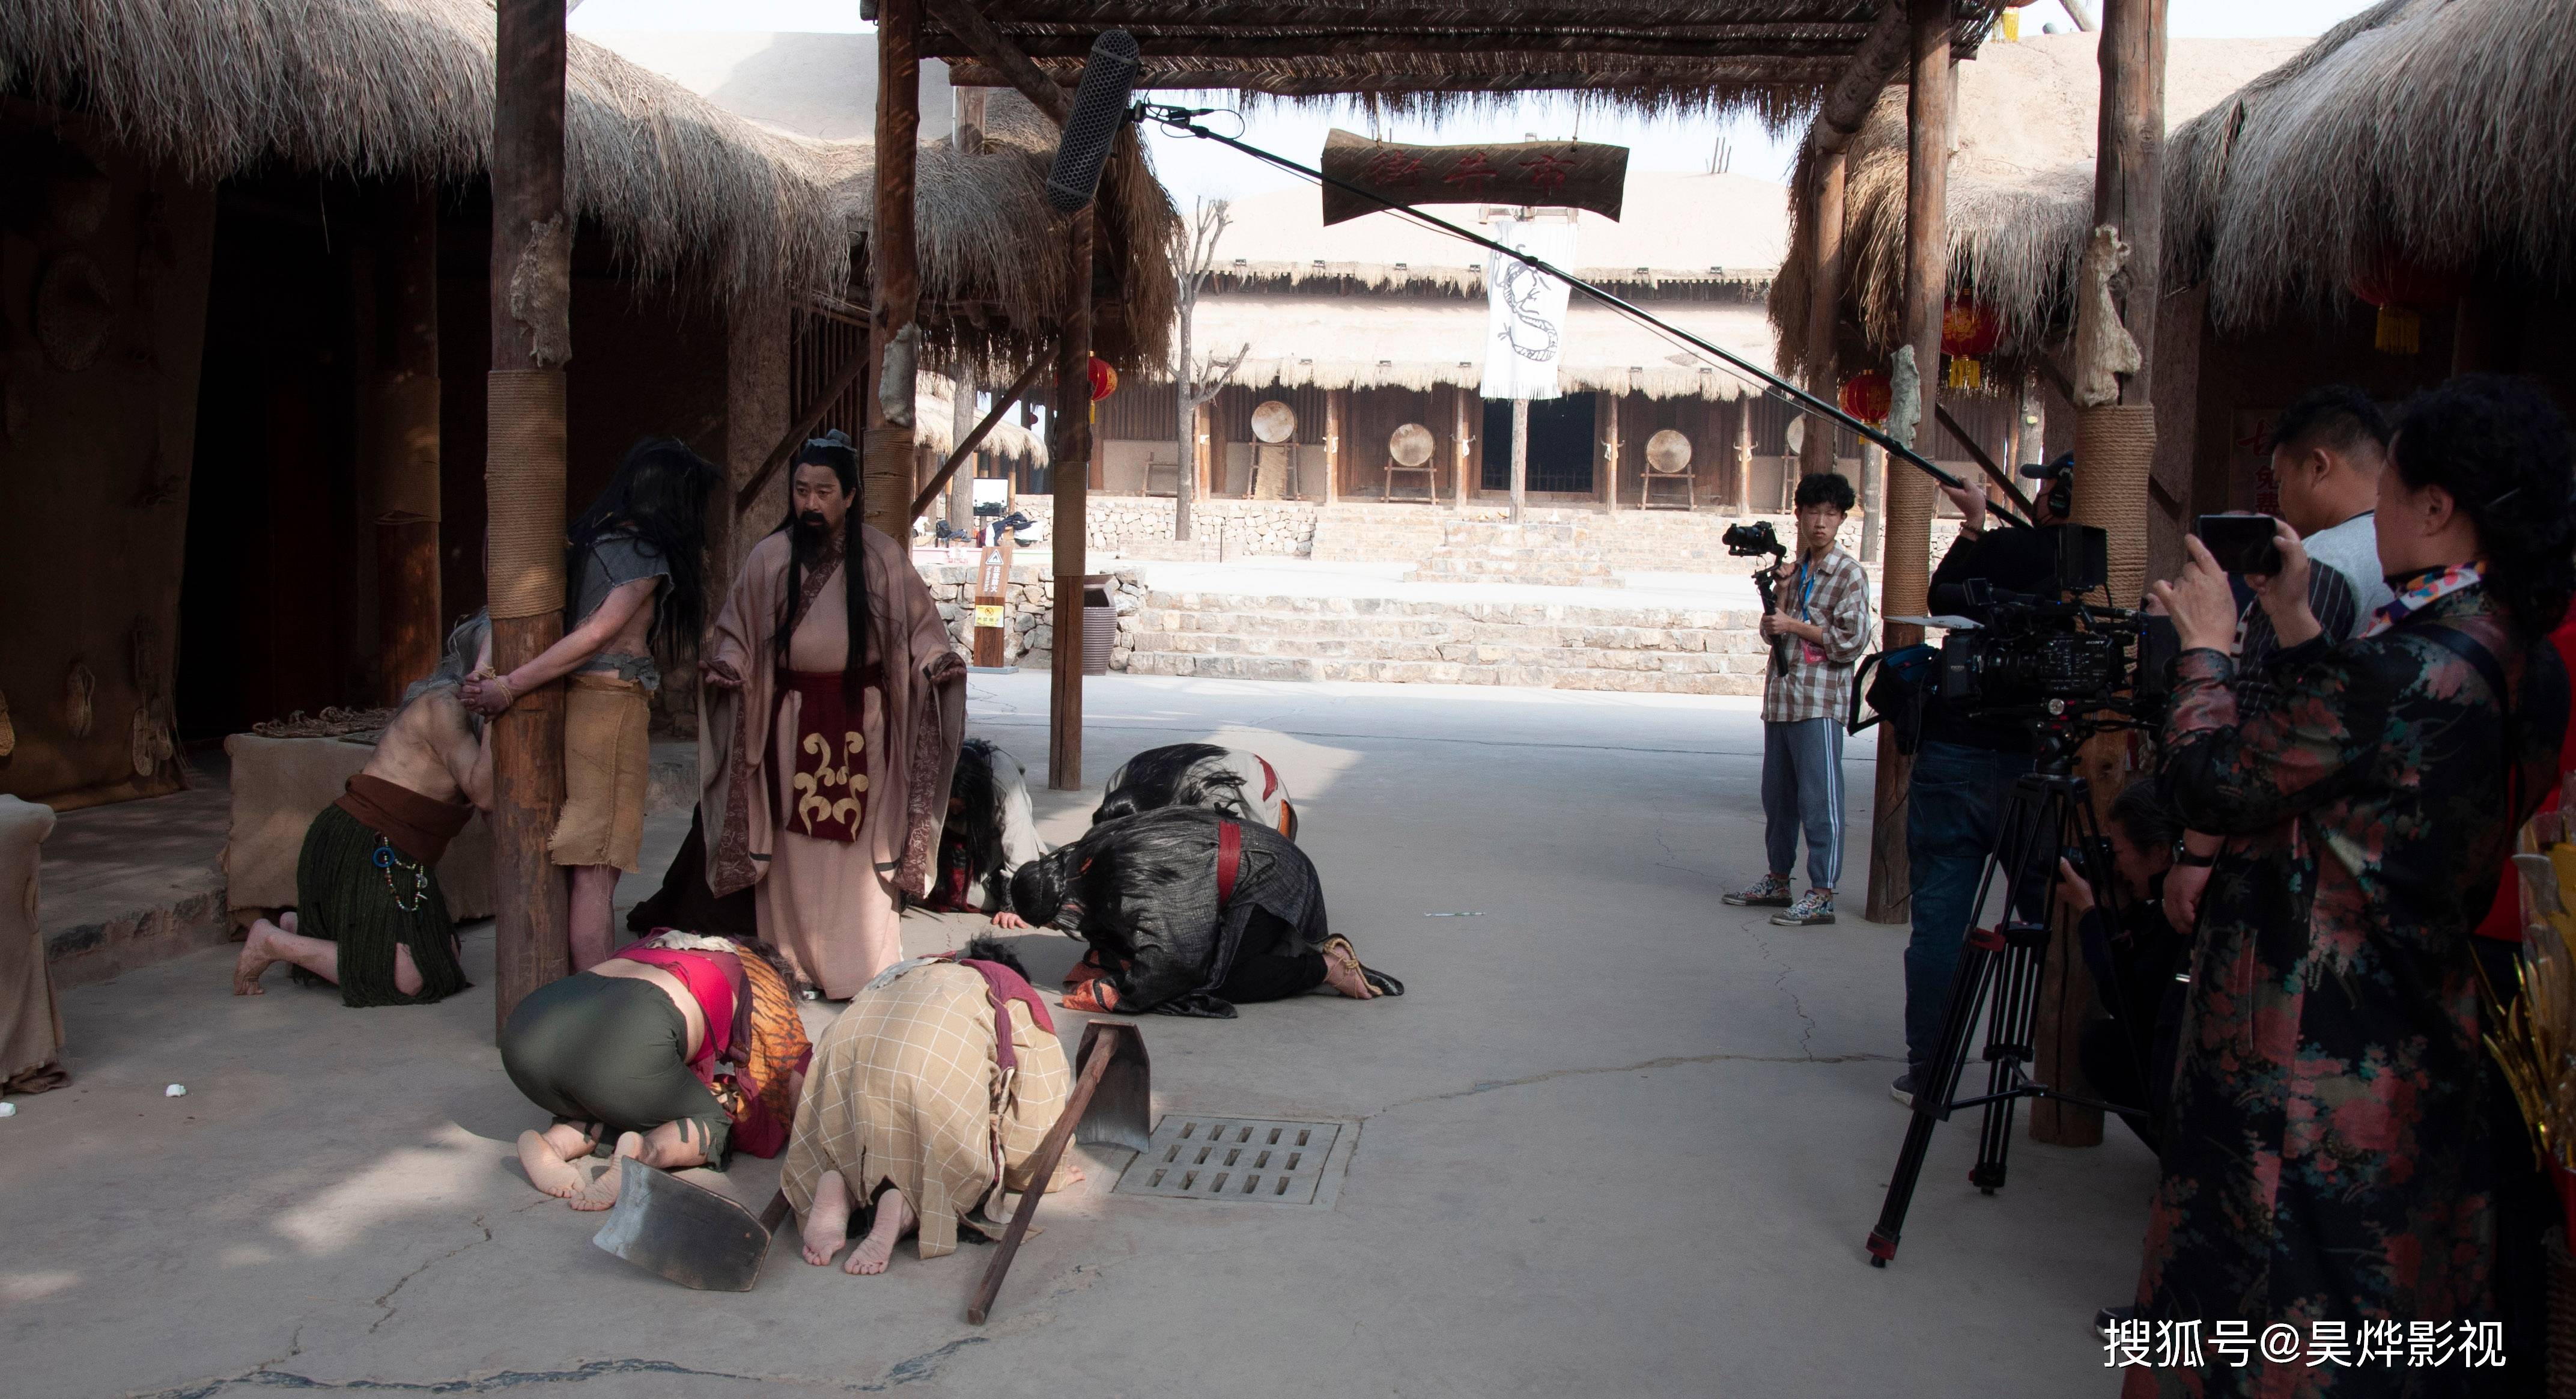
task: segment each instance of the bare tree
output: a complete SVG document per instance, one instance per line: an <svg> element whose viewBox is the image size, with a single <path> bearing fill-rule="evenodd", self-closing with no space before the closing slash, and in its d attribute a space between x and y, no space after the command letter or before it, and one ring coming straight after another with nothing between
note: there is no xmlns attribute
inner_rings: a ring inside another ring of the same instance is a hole
<svg viewBox="0 0 2576 1399"><path fill-rule="evenodd" d="M1174 223L1170 237L1177 284L1174 377L1176 400L1176 540L1190 541L1196 488L1196 413L1219 393L1249 355L1248 341L1229 358L1219 359L1212 354L1193 360L1193 326L1197 301L1214 267L1216 247L1231 219L1228 200L1198 200L1190 223Z"/></svg>

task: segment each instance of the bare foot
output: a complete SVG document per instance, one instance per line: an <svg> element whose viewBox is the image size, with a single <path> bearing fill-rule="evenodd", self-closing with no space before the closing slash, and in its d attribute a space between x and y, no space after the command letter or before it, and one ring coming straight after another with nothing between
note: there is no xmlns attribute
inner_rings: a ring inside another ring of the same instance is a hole
<svg viewBox="0 0 2576 1399"><path fill-rule="evenodd" d="M871 1231L852 1252L842 1270L853 1275L876 1275L885 1272L898 1241L918 1224L913 1209L901 1191L890 1188L880 1195Z"/></svg>
<svg viewBox="0 0 2576 1399"><path fill-rule="evenodd" d="M1374 998L1377 993L1368 983L1353 959L1347 960L1328 951L1325 955L1326 961L1325 984L1345 997L1364 1000Z"/></svg>
<svg viewBox="0 0 2576 1399"><path fill-rule="evenodd" d="M603 1211L611 1208L617 1200L622 1179L622 1161L627 1158L640 1158L643 1147L642 1134L627 1132L620 1136L614 1154L607 1168L578 1195L570 1199L571 1207L578 1211Z"/></svg>
<svg viewBox="0 0 2576 1399"><path fill-rule="evenodd" d="M281 959L269 948L269 936L273 926L264 919L255 922L248 932L237 961L233 979L233 990L236 995L258 995L265 994L259 980L267 969Z"/></svg>
<svg viewBox="0 0 2576 1399"><path fill-rule="evenodd" d="M807 1263L817 1266L828 1266L845 1242L852 1201L846 1181L837 1170L824 1172L802 1228L802 1254Z"/></svg>
<svg viewBox="0 0 2576 1399"><path fill-rule="evenodd" d="M519 1136L517 1146L519 1160L531 1183L543 1193L558 1198L570 1198L583 1191L588 1183L580 1168L561 1156L542 1133L530 1129Z"/></svg>

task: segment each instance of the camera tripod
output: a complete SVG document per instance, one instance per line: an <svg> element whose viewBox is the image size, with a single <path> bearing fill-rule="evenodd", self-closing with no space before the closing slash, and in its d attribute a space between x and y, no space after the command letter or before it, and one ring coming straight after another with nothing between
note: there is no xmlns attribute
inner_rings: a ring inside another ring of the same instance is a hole
<svg viewBox="0 0 2576 1399"><path fill-rule="evenodd" d="M2040 767L2016 781L1979 879L1960 962L1953 974L1934 1060L1914 1088L1912 1116L1877 1224L1866 1241L1872 1267L1884 1267L1894 1255L1935 1126L1955 1111L1983 1107L1978 1158L1968 1179L1988 1196L2003 1186L2016 1106L2021 1099L2055 1099L2118 1114L2122 1109L2051 1088L2029 1076L2038 1003L2053 921L2057 859L2069 844L2106 917L2116 918L2118 892L2085 779L2073 771L2076 734L2061 726L2044 725ZM1982 1016L1987 1024L1982 1058L1990 1065L1985 1093L1963 1100L1955 1096L1967 1061L1971 1036ZM1999 879L2006 893L2005 908L1996 928L1975 927Z"/></svg>

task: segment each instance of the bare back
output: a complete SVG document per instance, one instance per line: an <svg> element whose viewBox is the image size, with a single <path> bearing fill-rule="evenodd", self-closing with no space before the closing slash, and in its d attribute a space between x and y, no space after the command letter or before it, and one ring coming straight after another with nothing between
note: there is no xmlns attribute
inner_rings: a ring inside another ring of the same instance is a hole
<svg viewBox="0 0 2576 1399"><path fill-rule="evenodd" d="M466 800L486 810L490 804L489 728L479 742L467 722L467 713L454 687L442 686L423 693L404 707L380 737L364 773L440 801Z"/></svg>

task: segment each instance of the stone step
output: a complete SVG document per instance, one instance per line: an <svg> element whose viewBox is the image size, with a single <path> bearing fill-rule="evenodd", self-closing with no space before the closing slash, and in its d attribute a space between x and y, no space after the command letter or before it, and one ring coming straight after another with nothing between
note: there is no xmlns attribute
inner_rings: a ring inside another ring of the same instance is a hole
<svg viewBox="0 0 2576 1399"><path fill-rule="evenodd" d="M1504 624L1438 619L1325 618L1271 614L1186 614L1146 612L1126 643L1141 649L1192 650L1235 648L1268 650L1309 645L1319 648L1381 642L1408 645L1502 645L1526 648L1757 655L1765 650L1757 630L1750 626L1721 628Z"/></svg>
<svg viewBox="0 0 2576 1399"><path fill-rule="evenodd" d="M1759 696L1763 684L1761 674L1612 669L1503 661L1399 660L1248 655L1228 653L1191 654L1136 652L1128 656L1127 673L1195 678L1295 681L1480 684L1635 693Z"/></svg>

